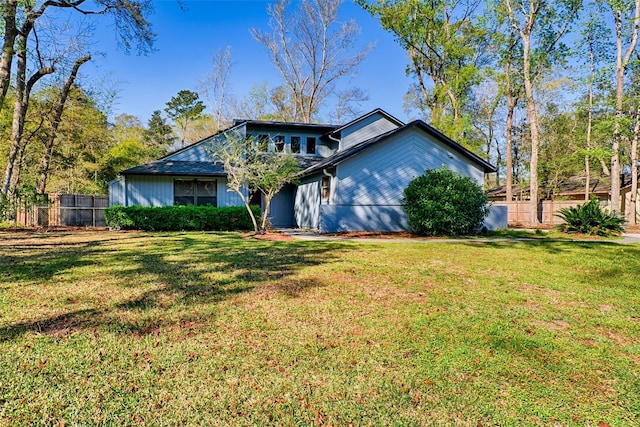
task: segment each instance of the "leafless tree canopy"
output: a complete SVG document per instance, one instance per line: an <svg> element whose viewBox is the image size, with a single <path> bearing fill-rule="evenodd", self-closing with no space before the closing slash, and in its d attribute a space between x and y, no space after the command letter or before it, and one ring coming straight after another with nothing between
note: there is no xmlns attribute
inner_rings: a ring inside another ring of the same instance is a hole
<svg viewBox="0 0 640 427"><path fill-rule="evenodd" d="M278 0L267 8L270 19L271 32L267 33L254 29L252 32L255 39L266 47L274 64L282 76L289 93L293 119L302 122L310 122L331 97L336 95L336 83L339 79L353 74L369 52L370 47L358 50L354 46L360 30L354 21L340 22L338 13L341 0L302 0L296 9L291 9L287 0Z"/></svg>

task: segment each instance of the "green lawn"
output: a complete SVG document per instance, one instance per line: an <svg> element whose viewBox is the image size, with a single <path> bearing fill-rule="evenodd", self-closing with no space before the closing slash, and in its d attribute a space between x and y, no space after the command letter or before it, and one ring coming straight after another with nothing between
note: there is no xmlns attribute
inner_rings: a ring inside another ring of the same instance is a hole
<svg viewBox="0 0 640 427"><path fill-rule="evenodd" d="M608 426L640 426L640 246L608 242L409 242L405 243L342 241L327 242L261 241L230 233L0 233L0 425L313 425Z"/></svg>

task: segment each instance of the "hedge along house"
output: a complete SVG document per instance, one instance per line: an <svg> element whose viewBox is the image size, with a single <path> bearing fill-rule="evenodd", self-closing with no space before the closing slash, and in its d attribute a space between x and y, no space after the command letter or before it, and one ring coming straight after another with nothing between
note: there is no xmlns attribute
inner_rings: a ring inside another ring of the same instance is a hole
<svg viewBox="0 0 640 427"><path fill-rule="evenodd" d="M120 177L110 182L110 205L134 206L197 205L233 206L243 204L237 194L227 191L224 167L212 157L210 147L224 139L229 132L268 141L267 150L292 152L299 158L303 175L298 185L287 185L272 199L270 222L275 227L295 227L316 229L322 232L355 231L401 231L407 229L406 217L401 205L404 190L412 178L423 174L425 170L445 166L483 185L485 173L495 172L495 167L420 120L405 124L382 110L377 109L342 126L249 120L236 121L232 127L150 163L122 171ZM489 218L486 225L490 228L506 226L506 215L499 211L497 217Z"/></svg>

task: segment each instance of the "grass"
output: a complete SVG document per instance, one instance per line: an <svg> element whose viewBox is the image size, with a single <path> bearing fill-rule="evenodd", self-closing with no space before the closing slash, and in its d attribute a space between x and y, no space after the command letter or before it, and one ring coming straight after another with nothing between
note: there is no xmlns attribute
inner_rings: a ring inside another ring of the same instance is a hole
<svg viewBox="0 0 640 427"><path fill-rule="evenodd" d="M0 233L0 425L377 425L628 426L640 424L640 246L610 242L527 241L517 242L446 242L260 241L232 233Z"/></svg>

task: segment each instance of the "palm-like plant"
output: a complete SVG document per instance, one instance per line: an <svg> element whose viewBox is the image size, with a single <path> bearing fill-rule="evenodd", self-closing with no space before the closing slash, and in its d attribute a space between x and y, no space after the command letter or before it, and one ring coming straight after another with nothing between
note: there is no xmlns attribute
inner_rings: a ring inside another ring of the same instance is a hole
<svg viewBox="0 0 640 427"><path fill-rule="evenodd" d="M624 230L623 225L625 221L624 217L615 212L608 212L602 209L597 200L593 199L582 205L561 209L556 216L561 218L566 222L558 226L560 231L568 233L576 233L603 236L609 236L619 234Z"/></svg>

